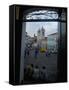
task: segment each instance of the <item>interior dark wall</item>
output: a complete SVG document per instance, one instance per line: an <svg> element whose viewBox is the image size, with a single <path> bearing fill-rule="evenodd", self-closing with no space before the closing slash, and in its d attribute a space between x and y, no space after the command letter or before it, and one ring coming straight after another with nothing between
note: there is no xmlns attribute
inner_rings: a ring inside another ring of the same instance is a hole
<svg viewBox="0 0 69 90"><path fill-rule="evenodd" d="M59 49L58 50L59 51L59 54L58 54L58 81L60 81L60 82L66 82L67 81L67 23L64 23L66 25L65 34L63 35L63 30L61 29L63 26L61 25L60 30L62 31L60 32L60 45L59 45ZM62 24L62 23L61 23Z"/></svg>
<svg viewBox="0 0 69 90"><path fill-rule="evenodd" d="M15 76L16 84L17 84L21 83L19 82L20 78L20 63L21 49L21 44L22 30L22 22L18 21L22 18L23 12L22 14L22 10L23 9L19 8L19 16L17 20L15 17L15 33L16 31L15 36L15 64L16 62L15 67Z"/></svg>
<svg viewBox="0 0 69 90"><path fill-rule="evenodd" d="M14 7L10 6L9 9L9 81L10 85L12 83L14 83L14 64L13 66L14 60L14 53L13 46L14 42L13 44L14 40L14 35L13 37L14 33Z"/></svg>

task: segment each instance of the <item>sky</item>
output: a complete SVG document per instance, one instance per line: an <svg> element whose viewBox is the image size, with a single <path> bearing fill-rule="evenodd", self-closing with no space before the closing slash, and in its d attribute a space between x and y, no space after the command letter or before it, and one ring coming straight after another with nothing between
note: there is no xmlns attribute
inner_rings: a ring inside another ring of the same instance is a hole
<svg viewBox="0 0 69 90"><path fill-rule="evenodd" d="M26 22L26 31L28 34L29 35L32 37L34 36L34 33L37 37L37 31L42 28L42 25L45 30L45 37L47 37L47 35L58 32L58 22Z"/></svg>
<svg viewBox="0 0 69 90"><path fill-rule="evenodd" d="M26 22L26 31L28 34L29 35L32 37L34 36L34 33L37 37L37 31L43 27L45 30L45 37L47 37L47 35L54 33L56 33L58 30L58 22ZM40 11L34 11L30 13L27 14L26 19L32 19L30 18L34 19L38 19L38 17L41 19L54 19L52 18L57 19L58 18L58 14L54 11L42 10L38 10Z"/></svg>

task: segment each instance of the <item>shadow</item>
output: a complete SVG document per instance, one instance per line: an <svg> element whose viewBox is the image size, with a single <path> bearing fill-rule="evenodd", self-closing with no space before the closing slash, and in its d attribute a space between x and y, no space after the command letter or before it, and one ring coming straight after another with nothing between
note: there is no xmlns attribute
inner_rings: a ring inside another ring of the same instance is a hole
<svg viewBox="0 0 69 90"><path fill-rule="evenodd" d="M9 81L5 81L5 83L9 84Z"/></svg>

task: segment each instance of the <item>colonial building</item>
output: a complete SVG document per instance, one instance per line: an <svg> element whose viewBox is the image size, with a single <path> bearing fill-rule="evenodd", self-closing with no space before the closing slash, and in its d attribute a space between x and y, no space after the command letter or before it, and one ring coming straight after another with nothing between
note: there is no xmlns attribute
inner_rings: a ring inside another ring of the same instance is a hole
<svg viewBox="0 0 69 90"><path fill-rule="evenodd" d="M54 33L47 36L47 50L49 50L53 52L57 52L58 46L58 33Z"/></svg>

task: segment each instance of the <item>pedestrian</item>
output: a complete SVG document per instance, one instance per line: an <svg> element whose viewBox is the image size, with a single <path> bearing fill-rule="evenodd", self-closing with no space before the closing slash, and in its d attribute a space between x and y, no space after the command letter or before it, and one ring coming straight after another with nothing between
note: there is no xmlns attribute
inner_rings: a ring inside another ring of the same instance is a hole
<svg viewBox="0 0 69 90"><path fill-rule="evenodd" d="M39 50L38 48L35 48L35 58L39 57L38 56Z"/></svg>
<svg viewBox="0 0 69 90"><path fill-rule="evenodd" d="M27 49L25 47L24 54L24 59L27 55Z"/></svg>
<svg viewBox="0 0 69 90"><path fill-rule="evenodd" d="M30 48L28 46L27 48L27 53L28 57L30 53Z"/></svg>
<svg viewBox="0 0 69 90"><path fill-rule="evenodd" d="M29 49L27 46L24 51L24 58L28 56L29 56L29 52L30 54Z"/></svg>

